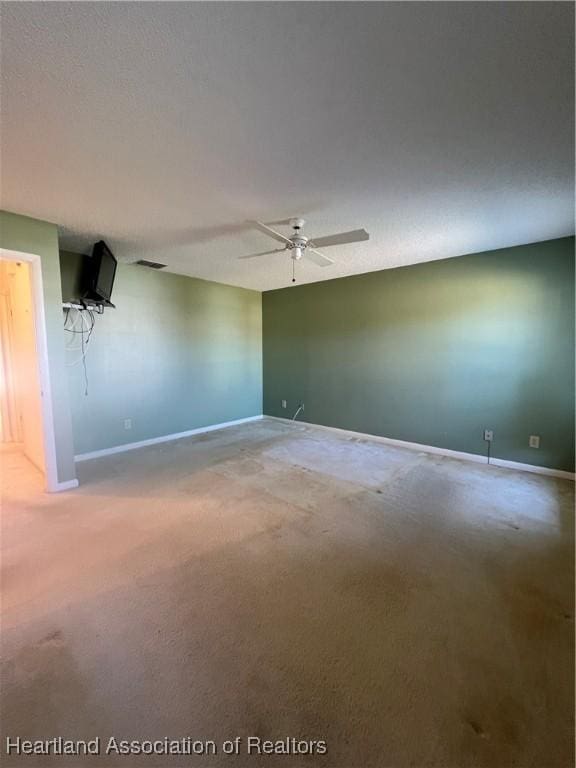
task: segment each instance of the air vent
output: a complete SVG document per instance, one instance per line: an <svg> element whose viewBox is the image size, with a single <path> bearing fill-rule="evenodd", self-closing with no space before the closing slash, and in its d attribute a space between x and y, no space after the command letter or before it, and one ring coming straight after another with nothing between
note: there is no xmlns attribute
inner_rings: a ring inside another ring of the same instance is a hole
<svg viewBox="0 0 576 768"><path fill-rule="evenodd" d="M145 260L139 260L135 262L135 264L157 270L160 269L164 268L167 266L164 264L158 263Z"/></svg>

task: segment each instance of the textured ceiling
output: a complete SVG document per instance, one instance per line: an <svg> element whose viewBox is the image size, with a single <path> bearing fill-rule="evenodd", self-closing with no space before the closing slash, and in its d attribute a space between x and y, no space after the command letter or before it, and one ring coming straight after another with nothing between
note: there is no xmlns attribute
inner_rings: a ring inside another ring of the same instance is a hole
<svg viewBox="0 0 576 768"><path fill-rule="evenodd" d="M63 247L85 251L94 240L104 236L122 262L142 258L167 263L171 271L263 290L289 285L291 261L285 253L248 262L236 257L276 245L243 223L252 217L271 223L297 214L308 219L308 236L364 227L371 233L370 242L325 249L338 263L325 269L300 261L296 271L302 283L562 236L573 233L574 9L571 3L90 3L4 3L2 7L2 208L59 223Z"/></svg>

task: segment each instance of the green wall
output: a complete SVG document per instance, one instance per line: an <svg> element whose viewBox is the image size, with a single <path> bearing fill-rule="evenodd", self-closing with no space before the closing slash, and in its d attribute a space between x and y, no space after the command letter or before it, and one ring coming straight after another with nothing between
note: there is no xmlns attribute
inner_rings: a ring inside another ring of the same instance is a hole
<svg viewBox="0 0 576 768"><path fill-rule="evenodd" d="M572 237L267 292L263 296L264 414L291 418L300 402L305 402L304 421L477 454L487 453L482 437L485 427L494 430L493 455L497 458L574 471L574 238ZM541 435L540 450L527 447L530 434ZM281 408L281 399L287 399L287 410Z"/></svg>
<svg viewBox="0 0 576 768"><path fill-rule="evenodd" d="M264 413L290 417L302 401L307 421L484 455L483 428L494 429L494 457L574 471L574 237L268 292L264 294L128 265L119 265L113 299L118 308L98 317L87 355L89 394L85 397L82 365L66 366L78 356L64 351L61 298L72 298L82 256L58 252L58 233L56 225L0 210L0 247L41 256L59 482L75 478L73 455L259 414L262 409L262 341L264 370ZM542 436L540 450L527 447L530 433ZM132 430L124 430L125 418L132 419Z"/></svg>
<svg viewBox="0 0 576 768"><path fill-rule="evenodd" d="M81 364L67 366L75 448L77 454L262 414L262 334L261 293L131 265L119 264L112 299L117 309L106 309L103 316L98 316L86 357L88 380L88 397L85 393L84 375ZM83 257L63 251L61 255L62 285L65 301L78 295L76 284ZM79 359L78 353L67 352L68 365ZM132 430L124 430L124 421L132 419Z"/></svg>
<svg viewBox="0 0 576 768"><path fill-rule="evenodd" d="M58 481L63 482L75 479L74 453L66 377L61 374L64 369L64 346L62 336L62 326L61 291L57 225L0 210L0 247L9 250L35 254L41 258L47 341L55 433L55 446Z"/></svg>

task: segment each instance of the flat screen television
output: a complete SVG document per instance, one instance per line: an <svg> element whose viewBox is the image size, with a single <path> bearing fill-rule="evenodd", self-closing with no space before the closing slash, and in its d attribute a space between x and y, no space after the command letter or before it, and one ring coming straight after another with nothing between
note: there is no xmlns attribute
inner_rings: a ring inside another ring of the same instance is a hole
<svg viewBox="0 0 576 768"><path fill-rule="evenodd" d="M111 298L117 265L117 261L104 241L99 241L94 245L90 262L89 294L87 298L96 302L111 306Z"/></svg>

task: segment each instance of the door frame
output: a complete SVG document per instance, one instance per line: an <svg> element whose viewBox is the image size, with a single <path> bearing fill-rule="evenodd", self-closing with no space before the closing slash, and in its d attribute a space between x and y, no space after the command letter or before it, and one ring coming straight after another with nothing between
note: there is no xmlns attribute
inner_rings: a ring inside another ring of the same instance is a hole
<svg viewBox="0 0 576 768"><path fill-rule="evenodd" d="M4 260L25 262L29 265L31 278L33 313L36 347L40 385L40 392L45 471L45 482L47 491L52 492L63 490L63 486L70 487L77 487L77 480L66 483L58 483L56 448L52 394L50 375L45 313L41 259L39 255L0 248L0 258Z"/></svg>

